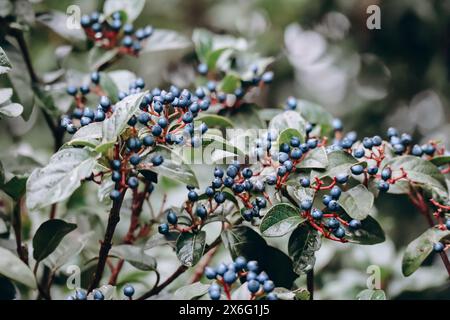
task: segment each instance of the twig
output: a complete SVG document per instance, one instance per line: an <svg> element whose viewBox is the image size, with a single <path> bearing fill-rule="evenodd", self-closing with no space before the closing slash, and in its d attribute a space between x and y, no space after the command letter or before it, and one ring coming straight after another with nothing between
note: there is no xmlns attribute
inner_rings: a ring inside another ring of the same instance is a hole
<svg viewBox="0 0 450 320"><path fill-rule="evenodd" d="M13 214L12 225L14 230L16 242L16 248L19 258L26 264L28 264L28 258L27 254L24 249L24 247L22 244L22 222L21 215L23 203L23 197L21 197L17 202L14 208Z"/></svg>
<svg viewBox="0 0 450 320"><path fill-rule="evenodd" d="M105 232L104 239L101 243L101 245L99 253L99 257L94 277L89 287L89 292L90 292L99 286L104 270L108 256L110 250L112 246L112 240L116 227L120 220L120 211L126 190L125 188L121 193L118 199L115 200L111 209L108 220L107 227Z"/></svg>
<svg viewBox="0 0 450 320"><path fill-rule="evenodd" d="M314 300L314 269L312 269L306 273L307 279L307 289L310 295L309 300Z"/></svg>

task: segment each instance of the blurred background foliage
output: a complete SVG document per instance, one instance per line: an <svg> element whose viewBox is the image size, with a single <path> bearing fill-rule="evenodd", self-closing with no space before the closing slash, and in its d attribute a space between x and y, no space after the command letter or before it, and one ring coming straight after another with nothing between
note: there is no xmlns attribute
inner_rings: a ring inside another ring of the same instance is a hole
<svg viewBox="0 0 450 320"><path fill-rule="evenodd" d="M230 0L224 1L202 0L150 0L134 25L150 24L155 27L177 30L190 38L194 29L202 27L217 33L228 33L247 38L263 56L274 56L276 60L271 67L275 74L274 83L259 97L259 105L266 107L275 107L283 104L289 95L310 100L322 105L334 115L344 120L346 130L356 130L360 136L383 134L387 127L395 126L414 135L415 139L422 143L430 139L438 139L450 147L449 101L450 51L450 0L399 0L393 1L371 0ZM407 279L401 273L401 253L405 246L426 228L424 220L408 201L399 196L385 195L377 200L378 216L389 237L385 243L373 246L350 246L326 242L318 255L316 271L317 283L317 298L332 299L355 298L357 293L366 287L367 265L380 265L382 272L382 287L389 298L450 298L450 289L446 283L446 275L441 263L432 257L426 261L426 266ZM143 77L149 86L164 86L170 82L179 83L194 77L195 60L192 49L174 52L143 55L138 59L126 57L111 69L128 69ZM35 107L29 120L17 119L3 120L0 130L2 150L29 154L39 163L45 163L52 149L53 141L41 115ZM26 39L31 49L32 59L38 74L51 76L60 66L56 56L66 42L41 24L33 22ZM69 5L79 5L85 14L102 8L102 1L35 0L30 2L35 11L59 10L65 12ZM82 45L73 47L69 58L64 63L76 72L88 72L85 49ZM366 26L367 6L377 4L381 9L381 30L369 30ZM82 188L71 200L74 205L67 206L80 214L91 201ZM167 256L167 262L158 263L171 269L171 254L159 253L160 257ZM169 191L168 203L180 203L175 192ZM128 279L120 279L123 284L132 277L132 273L127 273ZM220 261L225 258L219 254L214 261ZM273 245L280 245L287 240L281 239ZM166 187L177 187L166 181ZM9 57L14 65L14 57ZM31 90L24 87L19 90Z"/></svg>

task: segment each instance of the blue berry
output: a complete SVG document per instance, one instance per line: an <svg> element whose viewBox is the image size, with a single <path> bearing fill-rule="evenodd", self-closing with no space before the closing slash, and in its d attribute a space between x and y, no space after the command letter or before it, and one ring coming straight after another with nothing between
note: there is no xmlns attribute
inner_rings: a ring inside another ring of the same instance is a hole
<svg viewBox="0 0 450 320"><path fill-rule="evenodd" d="M286 143L282 143L279 148L280 153L283 153L288 154L290 151L290 146Z"/></svg>
<svg viewBox="0 0 450 320"><path fill-rule="evenodd" d="M151 118L149 114L145 112L141 113L138 117L138 121L142 124L146 125L150 120L150 118Z"/></svg>
<svg viewBox="0 0 450 320"><path fill-rule="evenodd" d="M95 300L104 300L104 296L102 292L99 290L95 290L93 294L94 301Z"/></svg>
<svg viewBox="0 0 450 320"><path fill-rule="evenodd" d="M297 101L295 97L289 96L291 97L288 97L286 101L286 105L287 109L291 110L295 110L297 107Z"/></svg>
<svg viewBox="0 0 450 320"><path fill-rule="evenodd" d="M201 133L201 134L205 134L208 130L208 126L204 123L201 123L199 127L199 129Z"/></svg>
<svg viewBox="0 0 450 320"><path fill-rule="evenodd" d="M335 237L336 236L338 238L343 238L345 235L345 230L341 227L337 228L333 233Z"/></svg>
<svg viewBox="0 0 450 320"><path fill-rule="evenodd" d="M117 182L119 182L121 179L121 173L118 171L113 171L112 174L111 179L112 177L112 181Z"/></svg>
<svg viewBox="0 0 450 320"><path fill-rule="evenodd" d="M383 180L380 180L377 185L377 187L379 190L384 192L388 191L390 186L389 183Z"/></svg>
<svg viewBox="0 0 450 320"><path fill-rule="evenodd" d="M341 143L339 143L342 148L347 149L351 148L353 144L353 141L347 138L343 138L340 142Z"/></svg>
<svg viewBox="0 0 450 320"><path fill-rule="evenodd" d="M372 149L373 145L373 142L371 138L367 137L365 137L362 142L364 147L368 149Z"/></svg>
<svg viewBox="0 0 450 320"><path fill-rule="evenodd" d="M243 192L245 188L244 184L238 183L237 183L232 186L232 188L233 192L238 193L238 194Z"/></svg>
<svg viewBox="0 0 450 320"><path fill-rule="evenodd" d="M444 251L445 246L444 245L443 243L439 242L438 242L433 245L433 249L434 251L439 253Z"/></svg>
<svg viewBox="0 0 450 320"><path fill-rule="evenodd" d="M89 26L90 26L91 22L91 20L89 16L87 15L83 15L80 20L80 23L83 28L85 28Z"/></svg>
<svg viewBox="0 0 450 320"><path fill-rule="evenodd" d="M302 143L299 147L302 152L304 153L308 151L309 149L309 147L307 143Z"/></svg>
<svg viewBox="0 0 450 320"><path fill-rule="evenodd" d="M306 211L311 209L312 207L312 201L308 199L306 199L301 201L301 206L302 210L305 210Z"/></svg>
<svg viewBox="0 0 450 320"><path fill-rule="evenodd" d="M351 229L356 230L360 228L361 228L361 222L358 220L354 219L349 222L349 226Z"/></svg>
<svg viewBox="0 0 450 320"><path fill-rule="evenodd" d="M324 195L322 199L322 203L327 206L328 206L329 203L332 199L333 198L329 195Z"/></svg>
<svg viewBox="0 0 450 320"><path fill-rule="evenodd" d="M165 235L169 233L169 225L167 223L163 223L158 226L158 232L161 234Z"/></svg>
<svg viewBox="0 0 450 320"><path fill-rule="evenodd" d="M90 118L83 116L80 121L81 126L85 126L91 123L93 121Z"/></svg>
<svg viewBox="0 0 450 320"><path fill-rule="evenodd" d="M278 157L278 161L281 163L283 163L287 161L288 159L289 161L289 157L288 153L283 152L279 152Z"/></svg>
<svg viewBox="0 0 450 320"><path fill-rule="evenodd" d="M120 191L115 189L111 191L110 194L110 198L111 200L115 200L119 198L120 196Z"/></svg>
<svg viewBox="0 0 450 320"><path fill-rule="evenodd" d="M255 293L259 291L260 287L260 283L256 280L251 280L247 282L247 285L248 289L251 293Z"/></svg>
<svg viewBox="0 0 450 320"><path fill-rule="evenodd" d="M219 300L221 295L221 288L217 284L212 284L208 290L209 295L212 300Z"/></svg>
<svg viewBox="0 0 450 320"><path fill-rule="evenodd" d="M206 64L202 63L198 65L197 70L201 75L206 75L208 71L208 66Z"/></svg>
<svg viewBox="0 0 450 320"><path fill-rule="evenodd" d="M236 177L236 176L238 172L238 168L235 167L237 166L230 165L227 169L227 175L232 178Z"/></svg>
<svg viewBox="0 0 450 320"><path fill-rule="evenodd" d="M134 287L131 285L126 285L123 289L123 291L124 295L130 298L134 295L135 291Z"/></svg>
<svg viewBox="0 0 450 320"><path fill-rule="evenodd" d="M152 146L154 144L154 140L153 136L149 135L148 135L143 138L143 142L144 146Z"/></svg>
<svg viewBox="0 0 450 320"><path fill-rule="evenodd" d="M244 168L242 171L242 173L243 177L247 179L252 177L253 175L253 173L251 169L249 168Z"/></svg>
<svg viewBox="0 0 450 320"><path fill-rule="evenodd" d="M162 155L155 155L151 160L151 161L153 165L153 166L157 166L161 165L164 161L164 159Z"/></svg>
<svg viewBox="0 0 450 320"><path fill-rule="evenodd" d="M215 189L217 189L221 187L222 185L222 179L217 177L213 180L212 185L212 187Z"/></svg>
<svg viewBox="0 0 450 320"><path fill-rule="evenodd" d="M130 35L132 34L134 29L132 24L131 24L128 23L124 25L123 30L126 35Z"/></svg>
<svg viewBox="0 0 450 320"><path fill-rule="evenodd" d="M133 46L133 41L132 37L128 36L125 36L122 41L122 45L128 48Z"/></svg>
<svg viewBox="0 0 450 320"><path fill-rule="evenodd" d="M300 139L297 137L292 137L290 141L290 145L293 147L299 147L301 143Z"/></svg>
<svg viewBox="0 0 450 320"><path fill-rule="evenodd" d="M288 160L283 163L283 164L286 169L288 172L292 171L293 167L293 164L291 160Z"/></svg>
<svg viewBox="0 0 450 320"><path fill-rule="evenodd" d="M290 153L291 158L295 160L297 160L301 158L302 156L302 151L298 148L293 148Z"/></svg>
<svg viewBox="0 0 450 320"><path fill-rule="evenodd" d="M116 159L117 160L113 160L112 159L111 164L112 169L117 170L119 170L121 167L121 161Z"/></svg>
<svg viewBox="0 0 450 320"><path fill-rule="evenodd" d="M194 202L198 200L198 196L197 192L196 192L192 190L188 192L188 197L189 201Z"/></svg>
<svg viewBox="0 0 450 320"><path fill-rule="evenodd" d="M391 127L389 128L388 128L387 132L387 136L390 138L395 136L399 136L397 135L399 134L396 128Z"/></svg>
<svg viewBox="0 0 450 320"><path fill-rule="evenodd" d="M403 154L403 153L405 150L405 146L402 144L394 144L393 147L395 153L399 155Z"/></svg>
<svg viewBox="0 0 450 320"><path fill-rule="evenodd" d="M367 171L369 175L373 175L377 174L378 170L378 167L376 166L369 166L367 170Z"/></svg>
<svg viewBox="0 0 450 320"><path fill-rule="evenodd" d="M201 206L198 206L196 210L196 214L199 218L203 220L204 219L205 219L207 215L207 211L204 205L199 205Z"/></svg>
<svg viewBox="0 0 450 320"><path fill-rule="evenodd" d="M250 271L257 272L258 270L258 262L254 260L247 262L247 270Z"/></svg>
<svg viewBox="0 0 450 320"><path fill-rule="evenodd" d="M347 182L348 180L348 175L345 173L341 173L336 176L336 181L341 184L343 184Z"/></svg>
<svg viewBox="0 0 450 320"><path fill-rule="evenodd" d="M67 124L66 131L70 134L74 134L77 130L77 129L73 124L69 124L68 126Z"/></svg>
<svg viewBox="0 0 450 320"><path fill-rule="evenodd" d="M278 179L274 176L268 176L267 178L266 176L266 181L268 185L275 185L277 180Z"/></svg>
<svg viewBox="0 0 450 320"><path fill-rule="evenodd" d="M96 22L97 23L92 24L92 26L91 27L93 31L97 33L97 32L101 32L102 28L101 24Z"/></svg>
<svg viewBox="0 0 450 320"><path fill-rule="evenodd" d="M68 86L66 90L69 95L74 96L77 94L77 88L74 86Z"/></svg>
<svg viewBox="0 0 450 320"><path fill-rule="evenodd" d="M305 177L304 177L300 179L300 185L305 188L310 187L310 179Z"/></svg>
<svg viewBox="0 0 450 320"><path fill-rule="evenodd" d="M256 280L260 282L262 285L265 281L269 280L269 277L266 272L262 271L264 272L262 272L257 276Z"/></svg>
<svg viewBox="0 0 450 320"><path fill-rule="evenodd" d="M316 139L308 139L307 144L309 148L309 149L313 149L317 147L318 143L318 140Z"/></svg>
<svg viewBox="0 0 450 320"><path fill-rule="evenodd" d="M449 230L450 230L450 219L447 219L445 223L446 228Z"/></svg>
<svg viewBox="0 0 450 320"><path fill-rule="evenodd" d="M264 73L261 78L263 82L267 84L272 82L274 77L274 73L272 71L268 71Z"/></svg>
<svg viewBox="0 0 450 320"><path fill-rule="evenodd" d="M430 144L427 144L423 146L422 147L423 152L427 155L431 155L430 156L434 154L435 150L436 150L434 146Z"/></svg>
<svg viewBox="0 0 450 320"><path fill-rule="evenodd" d="M314 219L319 220L323 217L323 212L320 210L316 208L313 208L312 213L311 211L311 215Z"/></svg>
<svg viewBox="0 0 450 320"><path fill-rule="evenodd" d="M334 130L337 131L342 131L343 129L343 124L341 120L337 118L336 118L332 120L332 125Z"/></svg>
<svg viewBox="0 0 450 320"><path fill-rule="evenodd" d="M412 143L412 139L411 135L407 134L408 133L403 133L401 136L401 143L405 146L406 146Z"/></svg>
<svg viewBox="0 0 450 320"><path fill-rule="evenodd" d="M242 217L243 215L244 220L249 221L251 221L253 218L253 210L251 209L247 209L242 212Z"/></svg>
<svg viewBox="0 0 450 320"><path fill-rule="evenodd" d="M339 199L340 196L342 191L341 190L338 186L334 186L331 190L330 192L330 196L334 199L336 200Z"/></svg>
<svg viewBox="0 0 450 320"><path fill-rule="evenodd" d="M337 229L340 225L339 221L335 218L332 218L328 220L326 224L328 228L333 229Z"/></svg>
<svg viewBox="0 0 450 320"><path fill-rule="evenodd" d="M355 165L351 167L351 172L355 175L359 175L363 173L364 169L362 165Z"/></svg>
<svg viewBox="0 0 450 320"><path fill-rule="evenodd" d="M241 270L245 268L247 263L246 259L244 257L240 256L236 258L234 262L235 266L235 267L237 270Z"/></svg>
<svg viewBox="0 0 450 320"><path fill-rule="evenodd" d="M386 168L382 170L381 174L381 178L386 181L387 180L391 178L392 172L390 168Z"/></svg>
<svg viewBox="0 0 450 320"><path fill-rule="evenodd" d="M382 138L380 136L376 135L377 136L372 137L372 140L373 146L380 146L382 143Z"/></svg>
<svg viewBox="0 0 450 320"><path fill-rule="evenodd" d="M206 266L208 267L205 267L204 273L206 277L206 278L211 280L215 279L217 275L215 270L213 268Z"/></svg>
<svg viewBox="0 0 450 320"><path fill-rule="evenodd" d="M224 175L224 171L220 168L216 167L214 171L214 175L215 177L222 178Z"/></svg>
<svg viewBox="0 0 450 320"><path fill-rule="evenodd" d="M222 276L228 271L228 267L223 263L221 263L216 269L216 273L221 276Z"/></svg>
<svg viewBox="0 0 450 320"><path fill-rule="evenodd" d="M225 202L225 196L223 192L219 192L214 195L214 199L216 202L216 203L220 204L224 202Z"/></svg>
<svg viewBox="0 0 450 320"><path fill-rule="evenodd" d="M330 211L337 211L339 208L340 207L337 201L335 200L331 200L328 204L327 206Z"/></svg>
<svg viewBox="0 0 450 320"><path fill-rule="evenodd" d="M365 153L364 149L363 148L360 148L353 151L355 152L353 154L355 158L360 158L364 157Z"/></svg>
<svg viewBox="0 0 450 320"><path fill-rule="evenodd" d="M257 273L253 271L249 271L246 276L246 280L247 282L251 280L256 280L257 278Z"/></svg>
<svg viewBox="0 0 450 320"><path fill-rule="evenodd" d="M85 291L81 289L77 289L75 293L75 296L76 300L85 300L87 299L87 295Z"/></svg>
<svg viewBox="0 0 450 320"><path fill-rule="evenodd" d="M264 280L263 288L264 292L269 293L274 290L275 286L274 282L270 280L266 280L265 282Z"/></svg>
<svg viewBox="0 0 450 320"><path fill-rule="evenodd" d="M161 135L162 133L162 128L158 125L154 125L151 130L152 134L157 137Z"/></svg>
<svg viewBox="0 0 450 320"><path fill-rule="evenodd" d="M138 165L141 160L140 156L137 154L133 154L130 158L129 160L132 165Z"/></svg>
<svg viewBox="0 0 450 320"><path fill-rule="evenodd" d="M422 156L423 152L422 148L418 145L416 145L418 144L414 145L411 151L411 154L415 156L419 156L418 157Z"/></svg>
<svg viewBox="0 0 450 320"><path fill-rule="evenodd" d="M267 300L278 300L278 299L277 295L273 292L271 292L267 294L266 297Z"/></svg>
<svg viewBox="0 0 450 320"><path fill-rule="evenodd" d="M235 282L237 278L237 276L236 272L232 270L228 270L223 276L223 280L228 284L231 284Z"/></svg>
<svg viewBox="0 0 450 320"><path fill-rule="evenodd" d="M94 119L96 122L100 122L105 120L106 117L104 112L101 110L97 110L95 113Z"/></svg>
<svg viewBox="0 0 450 320"><path fill-rule="evenodd" d="M167 214L167 220L169 224L176 225L178 221L178 218L175 212L171 210L169 210L169 212Z"/></svg>

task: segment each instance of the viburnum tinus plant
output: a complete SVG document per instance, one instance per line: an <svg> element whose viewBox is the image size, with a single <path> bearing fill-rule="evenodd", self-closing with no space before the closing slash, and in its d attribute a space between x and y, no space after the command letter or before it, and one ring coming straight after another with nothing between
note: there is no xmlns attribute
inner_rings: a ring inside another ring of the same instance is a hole
<svg viewBox="0 0 450 320"><path fill-rule="evenodd" d="M355 131L345 132L341 122L315 103L289 96L280 108L262 109L255 104L261 92L269 90L275 75L268 69L275 59L258 55L245 39L215 34L203 29L195 30L191 41L177 33L148 26L134 26L133 21L142 9L142 1L131 7L124 2L106 1L102 11L82 15L76 37L86 49L89 68L82 73L70 68L70 50L61 49L57 72L50 78L36 75L23 34L27 22L12 11L1 18L8 36L2 42L0 71L10 76L16 66L9 63L8 56L20 54L30 90L52 134L55 152L47 162L27 161L26 169L10 164L0 167L1 207L8 213L2 238L13 241L14 246L0 246L0 279L13 298L18 290L23 297L48 299L66 297L71 300L146 299L169 293L168 298L250 299L255 300L312 299L314 295L314 267L317 253L323 241L333 241L343 246L379 244L386 239L382 227L373 216L376 212L375 201L382 193L404 194L426 219L429 229L410 244L404 253L402 270L405 277L415 272L432 252L439 254L450 276L450 264L445 250L450 246L450 205L448 193L449 154L437 140L418 145L411 136L391 128L385 133L370 137L359 137ZM110 70L120 58L144 59L145 55L157 51L190 49L190 68L196 71L195 81L183 87L168 83L161 88L148 86L144 79L127 70ZM0 90L0 114L13 117L30 111L14 102L13 89ZM154 209L157 192L164 192L171 179L186 187L185 192L177 191L177 205L167 205L166 193L158 211ZM148 252L163 247L169 247L180 263L173 273L163 278L162 257ZM37 14L37 20L65 38L69 36L58 23L60 12ZM62 267L71 264L79 265L83 279L72 290L63 286L67 277ZM233 262L211 263L215 255L225 248ZM28 215L49 217L30 229ZM178 277L191 273L191 284L176 286ZM284 248L270 244L274 237L280 238ZM18 90L17 101L27 101ZM8 78L15 90L15 77ZM213 224L219 227L217 232L208 227Z"/></svg>

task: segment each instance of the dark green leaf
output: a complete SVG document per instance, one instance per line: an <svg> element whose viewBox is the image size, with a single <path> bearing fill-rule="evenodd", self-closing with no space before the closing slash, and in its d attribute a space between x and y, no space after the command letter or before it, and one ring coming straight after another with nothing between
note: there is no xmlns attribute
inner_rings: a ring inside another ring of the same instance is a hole
<svg viewBox="0 0 450 320"><path fill-rule="evenodd" d="M371 213L374 202L374 196L364 185L360 184L342 193L339 199L339 203L344 210L351 218L359 220L363 220Z"/></svg>
<svg viewBox="0 0 450 320"><path fill-rule="evenodd" d="M297 167L303 169L325 169L328 165L328 159L327 154L324 147L318 147L308 152L303 160L297 166Z"/></svg>
<svg viewBox="0 0 450 320"><path fill-rule="evenodd" d="M16 281L25 285L30 288L35 289L36 287L36 281L32 271L30 269L26 264L10 251L0 246L0 274L12 280Z"/></svg>
<svg viewBox="0 0 450 320"><path fill-rule="evenodd" d="M52 253L57 247L65 236L72 231L77 228L77 224L68 223L62 220L58 219L52 219L47 221L40 225L35 234L33 238L33 256L36 261L41 261Z"/></svg>
<svg viewBox="0 0 450 320"><path fill-rule="evenodd" d="M290 145L291 138L295 137L299 139L300 139L301 142L304 142L305 137L296 129L290 128L286 128L288 129L285 129L279 134L278 139L278 145L285 143L289 145Z"/></svg>
<svg viewBox="0 0 450 320"><path fill-rule="evenodd" d="M26 189L27 178L25 177L17 177L15 176L7 182L2 188L3 191L16 201L20 199L24 194Z"/></svg>
<svg viewBox="0 0 450 320"><path fill-rule="evenodd" d="M197 264L197 263L201 258L205 249L206 241L206 234L204 231L200 231L197 233L188 233L190 232L181 233L177 240L176 245L176 251L178 258L182 264L188 267L191 267Z"/></svg>
<svg viewBox="0 0 450 320"><path fill-rule="evenodd" d="M233 122L226 117L221 116L213 114L200 114L195 120L200 123L203 122L209 127L230 128L234 127L234 126Z"/></svg>
<svg viewBox="0 0 450 320"><path fill-rule="evenodd" d="M432 253L434 244L440 241L444 238L449 238L450 234L450 230L441 230L437 228L430 228L417 238L408 245L405 252L403 256L402 265L402 272L404 276L409 276L415 272L421 265L426 258Z"/></svg>
<svg viewBox="0 0 450 320"><path fill-rule="evenodd" d="M436 156L431 159L430 162L437 166L441 166L443 165L450 164L450 156L446 155L448 156Z"/></svg>
<svg viewBox="0 0 450 320"><path fill-rule="evenodd" d="M143 248L137 246L129 245L119 245L112 248L110 252L110 256L114 256L124 260L130 263L136 268L141 270L146 271L156 270L157 265L157 261L154 257L150 256L144 252Z"/></svg>
<svg viewBox="0 0 450 320"><path fill-rule="evenodd" d="M346 239L350 242L365 245L370 245L385 242L385 236L384 232L378 222L373 218L369 214L365 219L361 221L361 228L346 235Z"/></svg>
<svg viewBox="0 0 450 320"><path fill-rule="evenodd" d="M333 116L321 106L306 100L299 99L297 102L297 107L296 109L299 114L309 122L316 125L320 130L318 133L321 135L328 135L333 132L332 124Z"/></svg>
<svg viewBox="0 0 450 320"><path fill-rule="evenodd" d="M360 162L350 154L346 152L342 151L333 151L327 154L328 158L328 165L325 172L320 173L319 177L326 177L324 176L334 177L339 174L344 173L350 174L350 168L355 164Z"/></svg>
<svg viewBox="0 0 450 320"><path fill-rule="evenodd" d="M96 163L96 155L84 149L70 148L68 149L62 149L52 156L48 165L43 168L35 169L30 176L27 182L27 197L26 202L29 210L34 210L42 208L51 204L65 200L81 185L81 180L90 176Z"/></svg>
<svg viewBox="0 0 450 320"><path fill-rule="evenodd" d="M282 236L286 234L294 229L300 224L306 220L300 216L300 210L296 208L289 204L284 203L280 203L275 205L271 207L265 215L260 225L260 230L263 235L267 237L277 237Z"/></svg>
<svg viewBox="0 0 450 320"><path fill-rule="evenodd" d="M231 74L227 74L222 80L220 83L219 87L222 92L229 93L234 93L234 92L240 85L240 79L237 75Z"/></svg>
<svg viewBox="0 0 450 320"><path fill-rule="evenodd" d="M111 100L113 104L117 102L118 96L119 91L115 83L111 78L108 73L102 72L100 74L100 85L106 94Z"/></svg>
<svg viewBox="0 0 450 320"><path fill-rule="evenodd" d="M256 232L250 228L245 226L238 226L224 232L223 237L224 242L231 253L233 259L239 256L243 256L248 260L246 261L254 260L258 261L259 268L267 273L270 279L274 281L275 285L280 287L291 288L292 285L297 276L292 270L292 262L290 258L281 251L268 245L264 239Z"/></svg>
<svg viewBox="0 0 450 320"><path fill-rule="evenodd" d="M292 233L289 239L288 248L289 255L293 261L293 265L294 271L298 274L306 272L310 270L314 267L315 261L315 252L320 249L321 243L320 234L314 229L307 225L301 225Z"/></svg>

